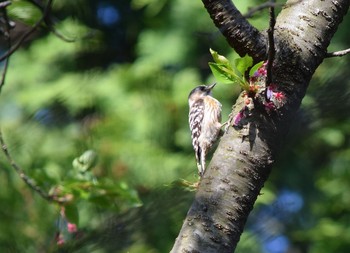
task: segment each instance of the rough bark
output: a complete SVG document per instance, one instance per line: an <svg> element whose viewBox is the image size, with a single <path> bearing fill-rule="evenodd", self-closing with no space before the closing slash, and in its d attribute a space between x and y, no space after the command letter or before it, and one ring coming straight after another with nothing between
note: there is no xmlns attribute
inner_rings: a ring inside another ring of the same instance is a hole
<svg viewBox="0 0 350 253"><path fill-rule="evenodd" d="M260 61L265 59L265 57L267 50L267 40L264 34L260 32L247 21L237 9L234 4L232 4L231 0L224 0L220 1L210 0L202 0L202 1L210 16L216 26L226 38L230 46L236 50L242 57L246 54L251 56L256 60Z"/></svg>
<svg viewBox="0 0 350 253"><path fill-rule="evenodd" d="M287 102L278 113L269 114L262 108L255 108L251 116L247 117L243 128L236 128L230 127L228 132L221 138L219 145L201 181L193 203L186 217L178 237L171 252L199 252L203 253L216 252L233 252L238 242L249 214L260 191L268 177L273 163L283 143L283 139L288 131L292 119L299 107L313 73L326 56L328 45L349 7L349 0L289 0L277 18L275 30L275 42L276 52L273 67L273 82L287 95ZM248 54L256 60L266 59L266 34L259 32L246 21L229 0L216 1L212 0L202 0L213 21L227 39L229 44L241 55ZM243 106L243 100L239 98L233 108L234 116Z"/></svg>

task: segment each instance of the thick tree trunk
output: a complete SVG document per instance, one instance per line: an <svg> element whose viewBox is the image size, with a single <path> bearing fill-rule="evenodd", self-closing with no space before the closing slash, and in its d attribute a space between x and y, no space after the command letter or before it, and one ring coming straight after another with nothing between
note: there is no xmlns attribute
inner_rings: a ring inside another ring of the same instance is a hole
<svg viewBox="0 0 350 253"><path fill-rule="evenodd" d="M262 108L254 108L251 116L247 117L244 126L240 129L231 127L221 139L218 147L201 181L194 201L188 213L178 237L171 252L199 252L203 253L214 252L233 252L243 231L247 218L262 187L270 172L271 167L290 125L292 119L299 107L313 73L326 56L328 45L349 7L349 0L289 0L277 18L274 35L276 52L272 70L273 83L286 94L287 100L285 105L276 113L269 114ZM229 44L241 55L248 54L253 57L255 61L266 59L267 45L266 33L260 33L245 20L235 7L230 0L202 0L214 23L227 39ZM233 115L236 115L243 106L242 98L239 98L233 108Z"/></svg>

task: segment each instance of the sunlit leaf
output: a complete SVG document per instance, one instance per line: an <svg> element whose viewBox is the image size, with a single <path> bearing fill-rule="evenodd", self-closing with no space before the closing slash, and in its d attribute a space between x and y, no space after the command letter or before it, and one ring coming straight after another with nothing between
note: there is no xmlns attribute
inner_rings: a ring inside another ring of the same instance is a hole
<svg viewBox="0 0 350 253"><path fill-rule="evenodd" d="M13 1L12 4L7 7L8 13L10 18L16 21L17 20L29 25L33 25L41 18L42 14L40 10L35 6L34 5L27 1Z"/></svg>
<svg viewBox="0 0 350 253"><path fill-rule="evenodd" d="M237 81L233 75L227 70L226 65L209 62L209 66L214 76L218 82L228 84L237 82Z"/></svg>
<svg viewBox="0 0 350 253"><path fill-rule="evenodd" d="M95 151L91 150L86 150L81 156L74 159L72 164L75 169L81 172L85 172L92 168L94 166L95 166L97 159L97 155Z"/></svg>
<svg viewBox="0 0 350 253"><path fill-rule="evenodd" d="M219 54L210 48L210 52L215 62L209 62L209 65L212 72L217 81L223 83L228 84L232 83L240 85L242 89L249 89L249 84L245 80L244 76L244 72L252 65L252 58L248 56L234 60L235 68L233 68L227 58Z"/></svg>
<svg viewBox="0 0 350 253"><path fill-rule="evenodd" d="M102 180L97 182L87 181L76 181L72 180L64 182L64 185L60 186L61 190L61 195L64 196L71 194L74 195L74 199L77 201L85 201L93 203L98 205L104 208L118 210L122 208L127 208L139 206L141 205L141 202L136 191L123 182L119 183L101 179Z"/></svg>
<svg viewBox="0 0 350 253"><path fill-rule="evenodd" d="M243 77L248 68L252 66L253 62L253 60L251 56L245 55L244 57L235 59L234 62L234 64L236 68L240 73Z"/></svg>
<svg viewBox="0 0 350 253"><path fill-rule="evenodd" d="M216 63L226 65L228 67L230 67L230 63L228 59L222 55L218 54L219 53L215 51L210 48L210 52L213 58L213 59Z"/></svg>

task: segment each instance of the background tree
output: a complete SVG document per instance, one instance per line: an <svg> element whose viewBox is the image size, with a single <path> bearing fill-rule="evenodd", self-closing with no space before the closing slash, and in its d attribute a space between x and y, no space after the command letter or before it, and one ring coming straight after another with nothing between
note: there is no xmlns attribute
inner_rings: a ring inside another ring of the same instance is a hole
<svg viewBox="0 0 350 253"><path fill-rule="evenodd" d="M66 183L79 181L72 162L88 150L94 150L99 158L89 171L98 182L121 187L124 198L116 198L106 203L104 197L95 198L79 188L75 191L73 205L78 213L77 231L69 227L59 205L49 203L25 185L3 157L0 158L1 203L0 250L11 252L45 252L58 250L72 252L169 252L172 247L194 193L188 190L178 178L197 181L196 171L187 122L187 94L197 84L214 82L208 66L211 59L208 49L212 48L225 55L231 60L237 57L217 31L205 12L200 2L180 0L172 1L138 1L57 1L53 3L49 24L40 25L12 56L0 100L0 117L1 127L8 149L18 165L41 187L48 191L56 186L68 186L68 190L76 189ZM255 207L236 252L286 252L293 249L303 252L348 252L347 223L349 216L346 194L349 188L347 171L349 144L347 113L349 106L346 91L349 85L346 69L348 57L326 60L315 74L301 110L298 114L286 143L287 148L280 156L279 161ZM17 24L10 32L12 45L30 28L19 21L32 25L41 18L46 1L14 1L7 7L9 18ZM228 115L232 104L239 95L240 90L230 85L219 84L215 89L215 96L223 103L224 115ZM332 41L332 51L348 47L348 18ZM263 9L249 21L260 30L268 28L268 11ZM245 13L249 7L246 1L238 1L237 6ZM6 51L8 42L2 41L2 49ZM59 241L57 235L63 235L63 241ZM135 202L136 192L140 200Z"/></svg>
<svg viewBox="0 0 350 253"><path fill-rule="evenodd" d="M248 111L239 124L235 124L235 118L229 121L231 125L235 125L222 138L207 172L201 181L194 201L188 213L176 243L171 252L232 252L236 247L250 211L268 176L273 163L296 112L300 105L312 76L317 67L327 55L327 48L332 38L349 7L349 1L330 2L318 1L287 1L285 7L279 14L275 26L274 7L271 8L271 21L268 35L259 32L246 21L231 1L202 1L215 24L227 39L229 44L242 56L246 54L252 57L254 62L268 59L265 95L257 93L249 95L252 99L253 109L247 109L246 95L239 98L233 108L232 115L240 115L243 109ZM280 108L275 108L272 113L267 106L269 89L278 90L286 99L285 104ZM271 88L272 84L278 88Z"/></svg>

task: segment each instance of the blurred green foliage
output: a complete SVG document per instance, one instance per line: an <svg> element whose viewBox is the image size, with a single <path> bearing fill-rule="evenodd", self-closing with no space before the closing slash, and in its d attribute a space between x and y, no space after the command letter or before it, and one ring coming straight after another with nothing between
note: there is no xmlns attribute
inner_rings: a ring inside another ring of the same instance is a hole
<svg viewBox="0 0 350 253"><path fill-rule="evenodd" d="M53 14L58 21L56 30L68 38L75 39L75 43L66 43L53 34L44 31L11 57L9 70L0 99L0 123L10 152L18 164L46 191L64 189L63 193L73 193L73 205L66 208L66 217L78 225L79 233L68 239L61 248L61 252L168 252L176 237L194 194L181 184L179 179L195 182L197 178L187 121L187 97L190 90L199 83L213 83L208 64L211 59L209 47L233 59L234 54L212 23L200 1L168 0L90 1L55 1ZM350 82L347 71L348 57L325 60L316 73L302 107L293 126L284 151L256 205L256 210L272 204L279 190L286 188L301 193L305 204L296 222L285 226L285 232L291 240L291 248L304 252L346 252L349 247L348 229L350 222L349 199L347 193L350 187L349 158L350 153L348 112L350 108L349 91ZM0 252L55 252L57 241L55 237L60 231L61 208L41 198L25 185L4 158L0 155L0 200L2 204L0 211ZM23 1L15 1L9 14L11 18L33 24L40 16L40 12ZM232 104L239 93L239 88L220 83L215 89L215 95L223 104L223 115L228 115ZM263 241L249 229L243 234L237 252L263 252ZM346 28L350 24L347 17L329 48L333 50L347 48L350 43ZM96 152L97 160L82 169L76 161L88 150ZM267 10L252 18L252 23L264 30L267 26ZM242 12L248 9L247 1L236 1ZM109 15L117 19L111 24L102 18Z"/></svg>

